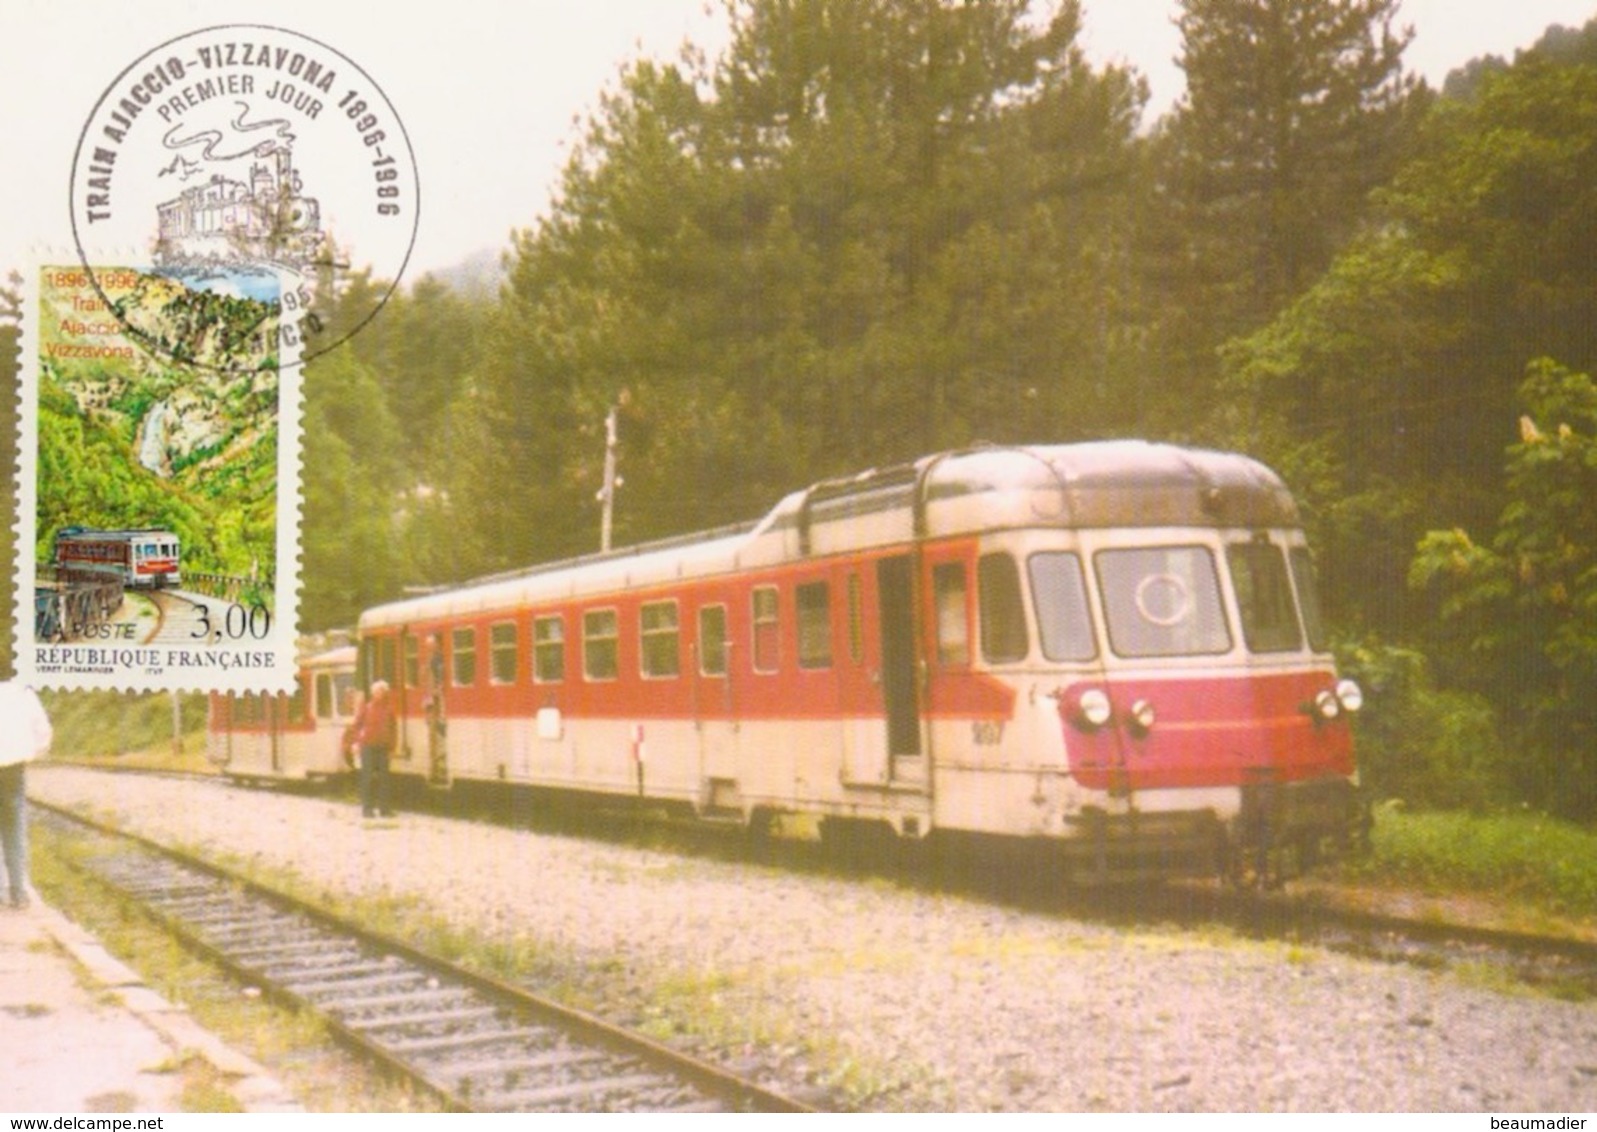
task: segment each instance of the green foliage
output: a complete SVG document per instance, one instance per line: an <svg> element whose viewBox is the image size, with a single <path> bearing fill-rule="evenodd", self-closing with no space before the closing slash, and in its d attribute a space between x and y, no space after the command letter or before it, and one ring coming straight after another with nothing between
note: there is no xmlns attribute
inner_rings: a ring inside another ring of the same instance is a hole
<svg viewBox="0 0 1597 1132"><path fill-rule="evenodd" d="M1597 387L1590 378L1543 359L1533 364L1519 394L1527 413L1520 420L1521 440L1507 449L1507 500L1489 547L1480 545L1461 529L1429 532L1420 543L1410 576L1414 587L1440 591L1442 614L1461 649L1461 673L1491 694L1527 750L1514 764L1515 778L1526 795L1558 812L1589 819L1597 816L1597 700L1590 694L1597 685L1597 467Z"/></svg>
<svg viewBox="0 0 1597 1132"><path fill-rule="evenodd" d="M160 693L128 695L112 692L44 692L41 697L50 716L54 733L52 752L62 757L117 755L149 749L166 749L173 739L173 716L170 694ZM186 747L197 746L205 724L207 708L204 695L189 694L181 697L181 724Z"/></svg>
<svg viewBox="0 0 1597 1132"><path fill-rule="evenodd" d="M271 576L276 560L276 484L277 374L259 365L275 332L276 304L192 292L167 278L143 273L134 291L118 300L122 318L189 347L172 355L203 360L201 367L174 366L168 356L128 350L129 358L82 359L50 352L67 335L72 297L43 286L40 291L38 359L33 360L39 375L37 540L33 551L40 562L51 560L55 534L64 526L167 527L179 536L188 569L236 575L255 572ZM146 469L140 460L141 428L158 403L180 421L166 433L161 470Z"/></svg>
<svg viewBox="0 0 1597 1132"><path fill-rule="evenodd" d="M1427 527L1488 525L1504 503L1497 469L1514 398L1514 379L1534 357L1551 356L1582 370L1597 364L1597 261L1582 251L1597 242L1597 71L1591 61L1557 65L1532 52L1511 67L1484 75L1468 101L1438 100L1423 122L1410 157L1378 194L1374 222L1306 293L1254 336L1231 343L1225 354L1224 409L1214 417L1215 438L1276 462L1305 497L1316 524L1310 532L1334 568L1327 571L1327 604L1341 618L1415 640L1426 630L1427 609L1410 601L1404 577L1411 548Z"/></svg>
<svg viewBox="0 0 1597 1132"><path fill-rule="evenodd" d="M515 483L524 493L515 506L477 496L470 507L487 542L513 560L593 547L601 420L623 394L624 478L617 537L638 538L756 516L797 484L972 441L1085 435L1127 411L1113 379L1134 369L1135 337L1110 335L1110 327L1140 317L1126 257L1138 87L1122 72L1092 73L1076 51L1077 7L1066 3L1048 23L1029 19L1022 0L975 6L885 0L732 3L732 44L720 60L631 66L596 114L547 222L517 238L508 292L483 357L476 417L498 469L483 485Z"/></svg>
<svg viewBox="0 0 1597 1132"><path fill-rule="evenodd" d="M1484 893L1534 901L1553 913L1585 917L1597 916L1597 832L1531 812L1502 813L1487 817L1455 813L1410 813L1395 805L1375 807L1371 854L1354 866L1358 873L1405 887L1422 886L1444 891Z"/></svg>
<svg viewBox="0 0 1597 1132"><path fill-rule="evenodd" d="M205 507L206 495L190 493L143 470L131 459L128 440L116 427L108 427L81 412L73 398L63 391L46 371L39 382L38 516L37 541L33 550L39 562L52 560L55 532L71 524L116 527L160 526L174 531L181 541L186 565L230 574L238 565L239 545L221 546L211 537L214 526L225 517Z"/></svg>
<svg viewBox="0 0 1597 1132"><path fill-rule="evenodd" d="M351 626L362 609L398 596L408 576L408 561L399 532L398 506L404 481L405 449L402 436L375 377L346 344L306 364L302 486L304 506L301 539L304 576L309 583L301 595L300 623L309 630Z"/></svg>
<svg viewBox="0 0 1597 1132"><path fill-rule="evenodd" d="M1373 640L1339 651L1339 667L1366 691L1366 709L1356 719L1361 784L1373 799L1397 799L1414 806L1481 812L1502 806L1507 783L1503 745L1498 737L1493 706L1481 695L1437 687L1427 658L1416 650L1386 645Z"/></svg>
<svg viewBox="0 0 1597 1132"><path fill-rule="evenodd" d="M1183 0L1178 23L1187 91L1160 138L1159 163L1171 204L1181 214L1180 238L1188 254L1172 266L1180 273L1185 299L1203 303L1195 347L1212 349L1231 335L1254 330L1310 285L1350 240L1366 214L1368 192L1390 179L1429 95L1401 67L1413 31L1395 28L1398 0Z"/></svg>

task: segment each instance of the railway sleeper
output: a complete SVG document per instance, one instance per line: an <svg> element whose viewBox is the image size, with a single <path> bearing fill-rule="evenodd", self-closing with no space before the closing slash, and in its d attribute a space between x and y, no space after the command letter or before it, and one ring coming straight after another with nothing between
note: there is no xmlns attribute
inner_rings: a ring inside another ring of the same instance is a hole
<svg viewBox="0 0 1597 1132"><path fill-rule="evenodd" d="M286 962L289 956L301 954L324 955L330 958L339 957L354 959L361 954L351 942L324 935L315 938L227 949L227 958L236 962L252 959L270 961L277 958ZM265 965L258 962L250 965L256 967Z"/></svg>
<svg viewBox="0 0 1597 1132"><path fill-rule="evenodd" d="M283 923L284 919L280 914L250 906L239 906L217 910L209 914L203 912L183 915L184 922L199 929L227 929L240 925L251 925L256 926ZM163 909L170 907L162 904Z"/></svg>
<svg viewBox="0 0 1597 1132"><path fill-rule="evenodd" d="M477 1000L476 994L467 988L447 986L443 987L427 986L425 980L420 988L397 993L379 994L332 999L321 1004L328 1010L349 1013L382 1010L392 1008L455 1002L465 1006Z"/></svg>
<svg viewBox="0 0 1597 1132"><path fill-rule="evenodd" d="M227 887L217 882L207 882L186 880L181 883L136 881L108 872L109 879L130 896L139 900L153 903L158 901L167 906L202 906L214 903L223 897Z"/></svg>
<svg viewBox="0 0 1597 1132"><path fill-rule="evenodd" d="M375 960L367 958L362 958L352 962L327 964L308 964L291 961L273 965L262 965L258 969L263 975L287 986L296 986L301 982L312 983L316 981L359 977L397 970L394 961L387 958Z"/></svg>
<svg viewBox="0 0 1597 1132"><path fill-rule="evenodd" d="M545 1030L520 1027L512 1027L497 1031L479 1030L446 1035L394 1040L385 1046L400 1056L439 1054L446 1056L452 1051L462 1051L504 1043L532 1042L549 1037Z"/></svg>
<svg viewBox="0 0 1597 1132"><path fill-rule="evenodd" d="M509 1079L503 1087L513 1087L522 1084L516 1078L523 1074L549 1073L584 1064L612 1061L611 1055L595 1049L569 1049L542 1053L509 1051L502 1057L488 1057L475 1053L468 1055L468 1059L451 1060L444 1058L428 1061L429 1066L437 1064L440 1071L463 1079L496 1076Z"/></svg>
<svg viewBox="0 0 1597 1132"><path fill-rule="evenodd" d="M609 1110L612 1106L602 1103L608 1098L667 1083L670 1079L653 1072L642 1072L593 1079L531 1089L520 1089L495 1093L484 1099L488 1106L501 1110L542 1109L572 1101L587 1101L593 1111Z"/></svg>
<svg viewBox="0 0 1597 1132"><path fill-rule="evenodd" d="M501 1007L483 1004L463 1007L459 1009L401 1016L391 1016L344 1020L344 1024L350 1028L365 1033L414 1027L443 1026L455 1023L482 1021L501 1014Z"/></svg>
<svg viewBox="0 0 1597 1132"><path fill-rule="evenodd" d="M302 922L287 916L273 916L250 920L228 920L199 923L185 916L183 920L208 942L224 946L227 941L236 939L246 941L257 938L291 942L314 938L326 938L324 933L312 934Z"/></svg>
<svg viewBox="0 0 1597 1132"><path fill-rule="evenodd" d="M371 974L361 975L339 975L300 979L280 976L274 979L296 994L312 997L326 994L345 993L388 987L427 987L430 977L424 973L414 970L380 968Z"/></svg>

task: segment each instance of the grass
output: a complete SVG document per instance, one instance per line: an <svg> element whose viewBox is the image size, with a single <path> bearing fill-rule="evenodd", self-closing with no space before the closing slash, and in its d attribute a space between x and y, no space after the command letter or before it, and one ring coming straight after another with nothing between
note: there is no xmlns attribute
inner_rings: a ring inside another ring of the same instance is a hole
<svg viewBox="0 0 1597 1132"><path fill-rule="evenodd" d="M1558 916L1597 928L1597 831L1531 812L1513 812L1488 816L1446 812L1410 812L1390 803L1376 808L1371 854L1346 866L1343 879L1397 888L1417 888L1430 893L1488 898L1501 904L1523 906L1525 913Z"/></svg>
<svg viewBox="0 0 1597 1132"><path fill-rule="evenodd" d="M41 694L55 730L51 751L59 758L115 760L116 765L147 769L214 770L205 759L206 696L195 694L181 694L176 744L171 694L164 693L48 692Z"/></svg>

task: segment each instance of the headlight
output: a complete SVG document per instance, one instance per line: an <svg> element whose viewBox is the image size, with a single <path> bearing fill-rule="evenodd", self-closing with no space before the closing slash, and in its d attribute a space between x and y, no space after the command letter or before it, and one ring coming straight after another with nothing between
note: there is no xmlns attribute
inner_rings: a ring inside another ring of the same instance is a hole
<svg viewBox="0 0 1597 1132"><path fill-rule="evenodd" d="M1326 721L1334 720L1340 714L1341 706L1336 695L1330 689L1319 693L1316 697L1314 703L1314 710L1319 717Z"/></svg>
<svg viewBox="0 0 1597 1132"><path fill-rule="evenodd" d="M1352 679L1342 679L1337 684L1335 690L1336 697L1343 710L1353 714L1357 712L1363 707L1363 696L1362 691L1358 684Z"/></svg>
<svg viewBox="0 0 1597 1132"><path fill-rule="evenodd" d="M1089 689L1081 694L1078 703L1078 719L1090 729L1100 728L1109 722L1112 714L1112 706L1106 693L1099 689Z"/></svg>
<svg viewBox="0 0 1597 1132"><path fill-rule="evenodd" d="M1150 731L1155 722L1155 711L1153 706L1148 700L1140 699L1133 703L1129 713L1131 726L1136 733L1144 734Z"/></svg>

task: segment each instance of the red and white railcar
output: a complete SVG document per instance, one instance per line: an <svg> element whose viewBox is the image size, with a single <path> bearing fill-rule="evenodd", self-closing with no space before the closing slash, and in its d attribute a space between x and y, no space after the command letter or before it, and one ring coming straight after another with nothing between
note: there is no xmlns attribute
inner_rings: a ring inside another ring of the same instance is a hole
<svg viewBox="0 0 1597 1132"><path fill-rule="evenodd" d="M1292 496L1272 471L1244 456L1130 441L952 452L792 493L756 526L564 562L368 610L360 619L362 679L390 682L403 726L395 771L617 795L637 795L755 824L789 812L880 824L905 837L959 834L1057 845L1079 878L1127 871L1205 872L1282 847L1309 856L1361 827L1348 714L1360 706L1357 685L1338 678L1327 645L1302 526Z"/></svg>
<svg viewBox="0 0 1597 1132"><path fill-rule="evenodd" d="M229 777L250 781L323 779L346 772L342 742L344 731L352 721L357 700L356 673L357 649L348 644L301 659L297 687L292 694L271 695L215 694L210 697L207 736L207 758Z"/></svg>

